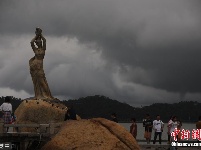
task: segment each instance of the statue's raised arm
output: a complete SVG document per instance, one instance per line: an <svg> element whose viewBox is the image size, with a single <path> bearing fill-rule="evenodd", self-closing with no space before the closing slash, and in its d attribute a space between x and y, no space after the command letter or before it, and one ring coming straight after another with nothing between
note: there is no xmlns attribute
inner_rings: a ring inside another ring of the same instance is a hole
<svg viewBox="0 0 201 150"><path fill-rule="evenodd" d="M34 43L37 38L37 35L31 40L30 44L31 42L31 46L34 51L36 48Z"/></svg>
<svg viewBox="0 0 201 150"><path fill-rule="evenodd" d="M41 30L38 26L38 28L36 28L35 34L36 34L34 38L32 39L30 43L31 43L31 46L33 50L36 50L38 48L42 49L41 48L44 50L46 50L46 40L42 34L42 28ZM37 47L35 45L36 43Z"/></svg>
<svg viewBox="0 0 201 150"><path fill-rule="evenodd" d="M42 34L41 33L41 38L43 42L43 45L42 47L45 51L46 49L46 40Z"/></svg>

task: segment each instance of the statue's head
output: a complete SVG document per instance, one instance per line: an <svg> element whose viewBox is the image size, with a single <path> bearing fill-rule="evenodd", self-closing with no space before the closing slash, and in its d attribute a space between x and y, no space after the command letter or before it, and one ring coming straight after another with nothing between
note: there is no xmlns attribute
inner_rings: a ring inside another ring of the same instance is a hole
<svg viewBox="0 0 201 150"><path fill-rule="evenodd" d="M42 31L42 29L41 29L38 27L37 26L35 33L37 35L41 35Z"/></svg>

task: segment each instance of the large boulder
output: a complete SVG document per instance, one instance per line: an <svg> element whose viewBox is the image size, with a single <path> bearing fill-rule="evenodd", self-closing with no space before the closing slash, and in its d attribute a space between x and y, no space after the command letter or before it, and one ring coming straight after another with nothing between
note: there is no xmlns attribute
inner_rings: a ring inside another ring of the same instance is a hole
<svg viewBox="0 0 201 150"><path fill-rule="evenodd" d="M42 150L73 150L71 149L78 150L140 150L139 146L136 141L130 133L123 127L117 123L101 118L92 118L94 119L86 120L74 120L66 121L62 126L59 132L47 143L42 147Z"/></svg>

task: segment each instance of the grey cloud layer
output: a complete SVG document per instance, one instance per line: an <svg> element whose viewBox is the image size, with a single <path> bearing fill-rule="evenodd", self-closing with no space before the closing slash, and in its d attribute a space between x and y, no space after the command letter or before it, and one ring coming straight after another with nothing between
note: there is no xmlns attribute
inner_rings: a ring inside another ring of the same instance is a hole
<svg viewBox="0 0 201 150"><path fill-rule="evenodd" d="M44 35L60 38L62 37L75 38L83 44L93 43L95 51L100 54L101 59L107 64L101 67L106 68L109 63L111 68L119 66L120 79L126 83L137 84L160 90L165 90L175 93L199 93L201 90L201 70L200 72L201 64L201 46L200 42L201 36L200 1L191 1L187 0L177 1L172 0L168 1L154 0L150 1L142 0L128 0L124 1L118 0L104 0L100 1L88 0L72 1L74 0L62 1L51 1L47 0L37 1L31 1L19 0L18 2L14 1L10 2L6 1L1 2L0 8L1 8L0 18L1 22L0 27L0 34L5 35L9 35L22 36L22 34L33 34L34 29L37 25L44 29ZM94 71L89 78L94 78L94 82L89 82L88 85L97 85L103 82L107 82L110 88L114 89L114 95L120 93L111 80L112 72L106 72L104 76L99 76L98 72ZM62 63L66 64L74 60L75 58L70 59L60 58L59 54L53 54L62 62L51 60L47 66L51 77L51 70L57 65ZM76 91L80 92L80 96L85 94L81 92L82 85L87 84L79 81L79 91L76 83L73 87L65 90L71 90L72 97L76 95ZM84 68L73 73L80 74L87 70L85 66L80 66L77 68ZM136 95L124 96L125 98L134 99L137 94ZM97 87L91 89L92 93L99 93L101 90L94 92ZM85 49L86 55L83 54L78 58L85 57L89 54ZM102 85L102 93L108 91ZM62 95L61 89L57 88L57 93ZM76 79L72 77L71 81ZM2 38L1 42L6 39ZM69 84L68 80L65 84ZM78 75L77 79L81 78ZM135 88L129 91L136 89L136 85Z"/></svg>

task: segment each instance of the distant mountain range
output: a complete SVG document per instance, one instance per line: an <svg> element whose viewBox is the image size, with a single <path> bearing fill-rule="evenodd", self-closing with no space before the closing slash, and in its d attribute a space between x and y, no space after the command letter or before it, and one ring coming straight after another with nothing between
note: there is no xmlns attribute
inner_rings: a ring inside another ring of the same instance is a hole
<svg viewBox="0 0 201 150"><path fill-rule="evenodd" d="M130 121L131 118L134 117L138 120L136 121L142 121L142 120L146 113L148 113L151 115L152 119L155 119L155 116L159 114L160 115L162 120L167 122L169 119L171 115L176 115L181 121L188 122L193 122L198 120L198 116L201 115L201 103L199 103L195 101L184 101L177 103L172 104L164 103L155 103L149 106L145 106L141 108L135 107L133 107L125 103L122 103L116 100L113 100L107 97L98 95L94 95L96 96L89 96L84 98L80 98L76 100L73 100L63 101L65 105L73 105L73 106L78 114L83 118L102 117L109 119L111 119L110 117L111 113L116 113L119 120L125 122Z"/></svg>
<svg viewBox="0 0 201 150"><path fill-rule="evenodd" d="M172 104L164 103L155 103L149 106L145 106L141 108L133 107L125 103L120 102L116 100L113 100L107 97L98 95L94 95L96 96L89 96L82 98L71 100L65 100L60 102L64 103L67 107L69 106L73 106L75 110L81 117L82 118L87 119L97 117L101 117L109 119L111 119L110 117L112 113L116 113L119 121L126 122L130 121L131 117L135 117L140 123L147 112L148 113L152 116L153 120L157 114L159 114L164 122L168 121L170 116L172 115L176 115L181 121L186 122L193 122L197 121L199 115L201 115L201 103L200 103L196 101L184 101L177 103ZM21 99L13 97L12 96L12 100L13 110L14 110L18 107L21 102ZM4 102L3 97L0 97L0 105Z"/></svg>

